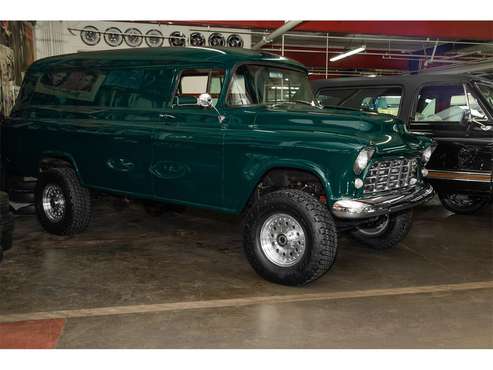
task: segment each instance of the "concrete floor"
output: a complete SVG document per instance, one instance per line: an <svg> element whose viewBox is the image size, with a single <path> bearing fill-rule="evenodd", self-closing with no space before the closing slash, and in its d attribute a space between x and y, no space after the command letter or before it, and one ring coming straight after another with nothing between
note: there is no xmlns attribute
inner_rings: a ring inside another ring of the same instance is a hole
<svg viewBox="0 0 493 370"><path fill-rule="evenodd" d="M453 215L434 201L416 210L414 228L398 249L380 252L363 247L345 237L341 237L337 262L329 273L307 287L291 288L268 283L255 274L242 254L238 218L191 210L181 214L170 213L157 218L148 216L138 204L117 212L108 199L96 201L93 220L88 232L74 237L57 237L43 232L33 215L17 217L14 248L6 254L0 269L0 347L63 348L464 348L493 348L493 223L491 206L474 216Z"/></svg>

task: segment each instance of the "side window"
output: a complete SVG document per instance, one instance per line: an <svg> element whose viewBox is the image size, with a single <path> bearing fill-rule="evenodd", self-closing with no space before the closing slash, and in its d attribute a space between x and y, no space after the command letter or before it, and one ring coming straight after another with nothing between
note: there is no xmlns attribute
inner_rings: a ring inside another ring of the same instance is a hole
<svg viewBox="0 0 493 370"><path fill-rule="evenodd" d="M78 70L54 70L40 75L35 85L31 103L39 105L96 105L96 96L106 76L104 73L98 71Z"/></svg>
<svg viewBox="0 0 493 370"><path fill-rule="evenodd" d="M356 93L357 89L324 89L319 92L318 99L321 105L326 106L337 106L342 105L348 98Z"/></svg>
<svg viewBox="0 0 493 370"><path fill-rule="evenodd" d="M414 122L431 122L438 123L442 122L449 123L458 123L462 120L463 112L468 108L467 100L471 95L466 97L463 85L435 85L422 88L417 97L415 112L414 117Z"/></svg>
<svg viewBox="0 0 493 370"><path fill-rule="evenodd" d="M224 70L186 70L182 72L176 93L173 102L176 106L185 105L189 106L195 104L198 97L203 93L208 93L212 98L213 105L216 105L220 95L224 81Z"/></svg>
<svg viewBox="0 0 493 370"><path fill-rule="evenodd" d="M169 100L171 79L171 71L166 69L150 68L146 69L125 69L113 70L108 73L97 97L98 102L100 106L108 106L120 108L143 109L159 109L164 107Z"/></svg>
<svg viewBox="0 0 493 370"><path fill-rule="evenodd" d="M63 70L51 71L39 76L34 86L34 90L31 100L31 104L46 105L65 105L88 106L144 109L161 108L169 100L170 90L171 72L165 69L151 68L142 68L140 69L87 70Z"/></svg>
<svg viewBox="0 0 493 370"><path fill-rule="evenodd" d="M402 88L398 87L368 87L364 88L344 89L323 90L319 96L319 100L323 106L342 106L359 110L391 115L398 116L399 112L402 95Z"/></svg>

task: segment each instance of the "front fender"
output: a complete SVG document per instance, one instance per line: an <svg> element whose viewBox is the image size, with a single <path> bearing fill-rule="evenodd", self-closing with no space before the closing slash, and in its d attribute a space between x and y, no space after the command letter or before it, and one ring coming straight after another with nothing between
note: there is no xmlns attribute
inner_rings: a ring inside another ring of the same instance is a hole
<svg viewBox="0 0 493 370"><path fill-rule="evenodd" d="M294 169L309 172L318 178L323 186L326 195L330 200L332 197L332 187L329 179L330 175L314 162L307 160L278 159L278 160L259 163L258 165L250 167L249 171L247 171L247 182L244 191L238 193L238 202L233 206L237 211L241 211L247 204L251 196L254 192L256 188L266 174L272 170L279 169Z"/></svg>

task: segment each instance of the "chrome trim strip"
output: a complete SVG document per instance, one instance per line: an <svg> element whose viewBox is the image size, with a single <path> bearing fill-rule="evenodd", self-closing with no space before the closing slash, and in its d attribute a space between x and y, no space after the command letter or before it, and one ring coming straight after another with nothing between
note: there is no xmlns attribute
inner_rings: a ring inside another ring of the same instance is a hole
<svg viewBox="0 0 493 370"><path fill-rule="evenodd" d="M492 182L492 173L487 171L476 172L464 171L435 170L428 170L427 178L441 180L452 180L456 181L477 182L482 182L487 183Z"/></svg>

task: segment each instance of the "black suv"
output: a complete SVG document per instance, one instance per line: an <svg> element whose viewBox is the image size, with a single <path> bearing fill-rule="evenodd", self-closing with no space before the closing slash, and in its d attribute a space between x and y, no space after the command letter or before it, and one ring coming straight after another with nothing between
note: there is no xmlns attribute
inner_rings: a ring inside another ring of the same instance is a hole
<svg viewBox="0 0 493 370"><path fill-rule="evenodd" d="M466 214L475 212L491 201L493 179L492 172L493 150L493 82L468 75L457 75L421 74L403 76L372 78L347 78L313 81L313 87L320 103L325 106L336 106L396 116L405 122L409 131L431 137L437 142L437 146L427 166L428 172L427 177L437 192L444 207L453 212Z"/></svg>

